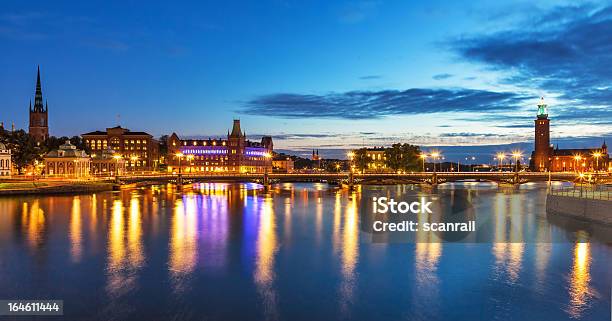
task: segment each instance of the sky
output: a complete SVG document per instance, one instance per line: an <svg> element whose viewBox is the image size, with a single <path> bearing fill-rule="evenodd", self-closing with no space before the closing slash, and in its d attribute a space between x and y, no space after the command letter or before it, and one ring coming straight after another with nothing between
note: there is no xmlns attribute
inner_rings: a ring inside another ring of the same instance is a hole
<svg viewBox="0 0 612 321"><path fill-rule="evenodd" d="M27 128L29 100L33 100L37 68L40 64L44 99L48 101L51 136L71 136L118 125L157 136L174 132L185 137L224 136L235 118L239 118L248 137L256 140L262 135L273 135L275 149L305 156L315 147L324 157L343 157L347 149L404 142L420 145L425 149L446 148L457 160L472 153L484 160L496 152L518 146L529 153L533 135L533 122L539 97L544 96L549 108L552 141L562 148L599 147L604 137L612 141L612 4L603 2L547 1L208 1L139 2L135 1L6 1L0 3L0 121L21 128Z"/></svg>

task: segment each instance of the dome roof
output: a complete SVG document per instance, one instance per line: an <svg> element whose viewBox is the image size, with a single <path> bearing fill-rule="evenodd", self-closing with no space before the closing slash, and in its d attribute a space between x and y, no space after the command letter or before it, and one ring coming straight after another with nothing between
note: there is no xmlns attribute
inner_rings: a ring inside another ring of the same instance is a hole
<svg viewBox="0 0 612 321"><path fill-rule="evenodd" d="M5 144L4 144L0 142L0 150L6 150L7 149Z"/></svg>

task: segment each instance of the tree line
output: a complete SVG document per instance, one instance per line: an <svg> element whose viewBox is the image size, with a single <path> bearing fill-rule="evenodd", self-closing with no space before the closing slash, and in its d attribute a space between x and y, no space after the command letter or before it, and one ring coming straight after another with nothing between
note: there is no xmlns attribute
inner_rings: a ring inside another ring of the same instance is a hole
<svg viewBox="0 0 612 321"><path fill-rule="evenodd" d="M384 149L384 163L387 168L395 172L400 171L421 171L420 160L421 151L419 146L413 145L406 143L396 143ZM368 155L368 148L362 148L354 151L353 160L353 164L358 171L363 172L367 169L369 164L374 161Z"/></svg>
<svg viewBox="0 0 612 321"><path fill-rule="evenodd" d="M28 165L33 165L35 161L42 162L44 155L50 151L58 149L60 145L64 144L68 140L79 149L89 152L89 149L80 136L66 137L67 136L59 137L51 136L42 143L38 143L24 129L10 131L0 127L0 142L6 145L7 148L11 150L12 156L12 161L19 174L22 174Z"/></svg>

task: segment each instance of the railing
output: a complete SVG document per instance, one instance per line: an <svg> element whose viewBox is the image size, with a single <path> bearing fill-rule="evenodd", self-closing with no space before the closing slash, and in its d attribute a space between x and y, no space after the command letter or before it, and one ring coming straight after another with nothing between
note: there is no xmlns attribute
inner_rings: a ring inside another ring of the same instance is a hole
<svg viewBox="0 0 612 321"><path fill-rule="evenodd" d="M608 185L584 185L580 186L567 187L556 189L552 188L549 194L554 195L572 197L583 198L588 199L607 200L612 201L612 186Z"/></svg>

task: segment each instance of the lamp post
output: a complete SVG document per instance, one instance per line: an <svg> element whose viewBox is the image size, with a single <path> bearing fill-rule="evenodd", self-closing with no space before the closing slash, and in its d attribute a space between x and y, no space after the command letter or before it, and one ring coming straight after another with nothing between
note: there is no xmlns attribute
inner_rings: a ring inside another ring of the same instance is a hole
<svg viewBox="0 0 612 321"><path fill-rule="evenodd" d="M518 161L521 157L522 159L522 153L519 151L514 151L512 154L513 157L515 161L515 171L518 172L519 170Z"/></svg>
<svg viewBox="0 0 612 321"><path fill-rule="evenodd" d="M433 172L436 173L436 160L440 157L440 153L437 151L435 151L431 153L431 156L433 160Z"/></svg>
<svg viewBox="0 0 612 321"><path fill-rule="evenodd" d="M179 161L178 164L179 169L178 172L179 178L181 175L181 162L182 158L184 155L183 153L179 152L174 155L178 158Z"/></svg>
<svg viewBox="0 0 612 321"><path fill-rule="evenodd" d="M425 172L425 161L427 157L427 154L424 153L418 156L422 159L422 171Z"/></svg>
<svg viewBox="0 0 612 321"><path fill-rule="evenodd" d="M504 170L503 169L503 161L505 158L506 157L505 154L500 152L500 153L497 154L497 158L499 161L499 163L500 171Z"/></svg>
<svg viewBox="0 0 612 321"><path fill-rule="evenodd" d="M582 156L580 155L576 155L574 156L575 164L575 171L578 172L578 164L579 166L578 162L582 159Z"/></svg>
<svg viewBox="0 0 612 321"><path fill-rule="evenodd" d="M602 155L603 154L599 152L595 152L594 154L593 152L593 156L596 160L596 167L595 172L598 172L599 170L599 159Z"/></svg>
<svg viewBox="0 0 612 321"><path fill-rule="evenodd" d="M119 179L119 160L122 158L121 155L120 155L116 154L118 155L113 155L113 159L114 158L116 162L115 173L115 178L117 182Z"/></svg>

